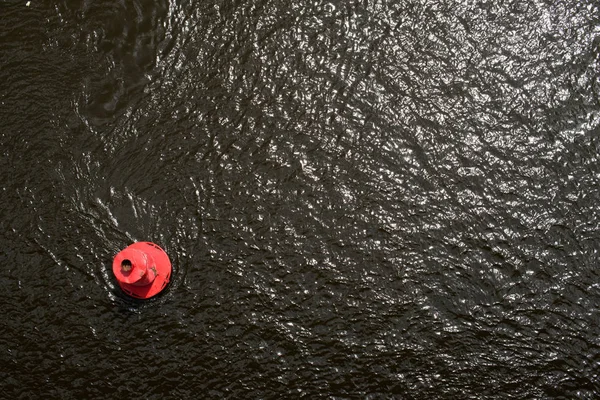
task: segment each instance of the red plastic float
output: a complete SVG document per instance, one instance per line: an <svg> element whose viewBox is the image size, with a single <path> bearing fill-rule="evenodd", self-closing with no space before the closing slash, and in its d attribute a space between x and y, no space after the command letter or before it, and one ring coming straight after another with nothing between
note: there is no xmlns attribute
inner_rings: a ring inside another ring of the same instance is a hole
<svg viewBox="0 0 600 400"><path fill-rule="evenodd" d="M172 268L171 263L165 251L156 244L149 242L136 242L124 249L116 255L113 261L113 272L122 290L130 296L141 299L147 299L156 295L162 291L166 286L170 279Z"/></svg>

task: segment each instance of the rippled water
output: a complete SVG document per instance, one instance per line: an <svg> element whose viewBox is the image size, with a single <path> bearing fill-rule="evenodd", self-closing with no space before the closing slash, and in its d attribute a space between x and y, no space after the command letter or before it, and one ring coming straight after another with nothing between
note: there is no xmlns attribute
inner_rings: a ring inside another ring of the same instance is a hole
<svg viewBox="0 0 600 400"><path fill-rule="evenodd" d="M0 2L1 290L0 378L2 398L248 398L411 399L600 398L600 276L598 269L600 209L600 11L593 1L356 1L291 3L287 1L8 1ZM174 264L174 277L165 294L144 303L126 298L109 271L113 256L132 241L154 241L167 250Z"/></svg>

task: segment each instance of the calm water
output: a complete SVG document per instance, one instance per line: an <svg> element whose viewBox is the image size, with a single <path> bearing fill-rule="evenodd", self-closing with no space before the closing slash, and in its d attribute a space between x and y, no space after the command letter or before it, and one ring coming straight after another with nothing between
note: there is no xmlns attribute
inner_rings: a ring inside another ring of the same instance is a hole
<svg viewBox="0 0 600 400"><path fill-rule="evenodd" d="M161 1L5 1L0 2L0 304L3 314L0 337L0 397L7 399L50 398L77 399L138 398L325 399L594 399L600 397L600 159L600 9L592 0L438 1ZM137 240L153 241L166 249L174 264L174 278L165 293L145 303L123 296L109 269L117 251Z"/></svg>

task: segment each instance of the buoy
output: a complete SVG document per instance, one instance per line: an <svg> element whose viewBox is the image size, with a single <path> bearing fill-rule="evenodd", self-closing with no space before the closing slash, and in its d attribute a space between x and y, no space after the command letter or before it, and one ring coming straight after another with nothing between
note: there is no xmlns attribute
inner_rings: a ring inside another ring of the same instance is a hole
<svg viewBox="0 0 600 400"><path fill-rule="evenodd" d="M149 242L137 242L130 245L118 253L113 260L113 272L119 285L124 292L130 296L141 299L147 299L156 295L164 289L169 281L172 269L172 265L165 251L156 244Z"/></svg>

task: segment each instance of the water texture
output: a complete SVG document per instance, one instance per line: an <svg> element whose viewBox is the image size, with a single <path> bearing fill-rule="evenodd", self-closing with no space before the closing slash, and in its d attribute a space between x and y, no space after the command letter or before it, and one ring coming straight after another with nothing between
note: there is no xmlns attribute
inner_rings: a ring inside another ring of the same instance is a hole
<svg viewBox="0 0 600 400"><path fill-rule="evenodd" d="M0 340L0 397L7 399L186 398L279 399L517 399L532 398L595 399L600 397L600 234L600 12L597 2L581 0L450 1L446 0L295 2L284 0L236 1L5 1L0 2L0 306L3 312ZM133 241L153 241L166 249L174 264L173 278L165 293L147 302L129 299L118 288L110 270L113 256Z"/></svg>

